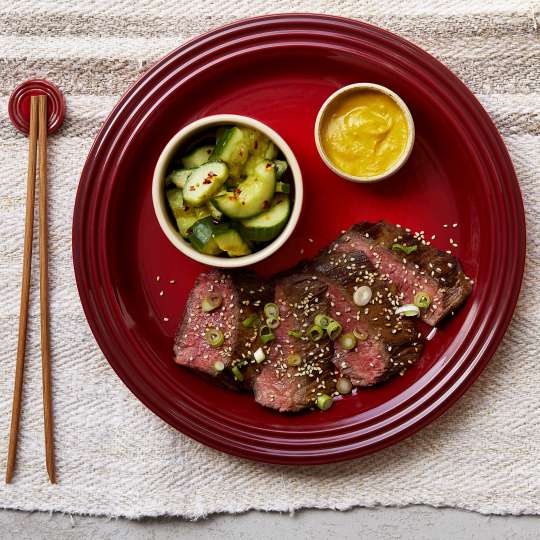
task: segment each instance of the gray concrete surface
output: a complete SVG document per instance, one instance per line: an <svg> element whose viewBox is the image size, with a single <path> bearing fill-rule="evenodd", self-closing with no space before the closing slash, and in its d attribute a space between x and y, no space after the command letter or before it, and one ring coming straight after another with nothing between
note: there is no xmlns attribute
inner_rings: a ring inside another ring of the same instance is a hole
<svg viewBox="0 0 540 540"><path fill-rule="evenodd" d="M451 509L437 509L421 506L400 509L394 508L364 509L359 508L346 512L307 510L298 512L293 515L252 512L241 515L218 515L203 521L191 522L175 519L148 519L140 521L117 520L56 514L20 512L8 510L0 511L0 539L35 540L93 539L166 540L181 538L187 540L221 539L226 540L275 540L302 539L325 540L330 538L382 540L397 539L431 540L498 539L540 539L540 516L485 516L469 512Z"/></svg>

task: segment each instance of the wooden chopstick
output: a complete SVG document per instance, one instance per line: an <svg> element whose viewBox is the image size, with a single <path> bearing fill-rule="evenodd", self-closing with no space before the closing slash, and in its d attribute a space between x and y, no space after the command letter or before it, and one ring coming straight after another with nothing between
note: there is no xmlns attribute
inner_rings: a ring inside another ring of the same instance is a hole
<svg viewBox="0 0 540 540"><path fill-rule="evenodd" d="M27 190L23 261L19 323L19 330L16 363L12 412L5 483L11 483L15 467L23 382L29 299L32 251L36 166L38 127L38 98L32 95L30 107L30 121L27 176Z"/></svg>
<svg viewBox="0 0 540 540"><path fill-rule="evenodd" d="M45 445L46 465L49 479L52 484L56 483L54 456L53 423L52 407L49 327L48 288L48 247L47 186L47 95L38 96L39 104L39 231L40 279L40 305L42 376Z"/></svg>

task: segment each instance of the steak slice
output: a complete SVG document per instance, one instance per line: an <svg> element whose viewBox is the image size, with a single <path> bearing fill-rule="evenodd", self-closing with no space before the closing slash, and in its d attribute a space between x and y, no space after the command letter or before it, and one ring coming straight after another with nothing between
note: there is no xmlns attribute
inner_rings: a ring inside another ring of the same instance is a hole
<svg viewBox="0 0 540 540"><path fill-rule="evenodd" d="M275 330L276 340L270 348L266 362L255 381L254 387L255 399L259 404L285 412L296 412L311 406L315 403L317 396L324 393L331 395L335 390L335 370L331 360L333 352L332 344L327 338L315 343L305 338L290 337L289 332L295 330L304 333L309 329L317 312L329 309L329 302L326 296L327 288L321 281L312 279L311 275L293 274L277 280L275 284L275 302L280 308L280 326ZM299 354L303 362L298 366L288 366L288 357L292 354Z"/></svg>
<svg viewBox="0 0 540 540"><path fill-rule="evenodd" d="M174 346L175 363L197 370L217 379L225 385L249 390L260 367L252 359L252 353L259 347L257 327L246 327L241 323L253 313L260 319L262 308L266 302L272 301L273 296L272 287L261 282L254 273L245 271L230 273L212 270L199 276L189 296L182 321L177 330ZM224 344L219 347L212 347L205 339L206 330L210 328L220 329L224 335ZM204 298L215 294L223 299L220 307L210 312L204 312L201 306ZM242 381L235 378L230 370L235 364L242 368ZM225 371L217 372L213 365L218 361L224 362Z"/></svg>
<svg viewBox="0 0 540 540"><path fill-rule="evenodd" d="M380 274L390 280L398 287L403 305L414 303L414 295L419 292L427 292L433 301L427 309L421 309L420 318L428 324L434 326L448 314L459 307L472 291L472 282L464 273L458 260L453 256L425 243L418 235L414 236L402 228L384 221L375 223L363 222L353 226L333 243L330 249L337 252L363 251ZM395 243L408 246L416 246L416 250L409 254L391 249Z"/></svg>
<svg viewBox="0 0 540 540"><path fill-rule="evenodd" d="M341 373L349 378L354 386L369 386L382 382L398 371L402 371L417 361L423 346L412 321L395 315L395 308L401 303L395 293L395 287L388 281L380 277L364 252L354 250L349 252L324 250L315 259L304 266L303 270L311 273L324 283L327 287L326 297L330 300L328 315L341 323L343 328L343 333L351 333L355 330L366 337L365 341L358 339L355 349L346 350L341 346L339 339L335 341L333 361ZM353 300L354 291L361 286L369 286L372 292L372 299L365 307L358 307Z"/></svg>

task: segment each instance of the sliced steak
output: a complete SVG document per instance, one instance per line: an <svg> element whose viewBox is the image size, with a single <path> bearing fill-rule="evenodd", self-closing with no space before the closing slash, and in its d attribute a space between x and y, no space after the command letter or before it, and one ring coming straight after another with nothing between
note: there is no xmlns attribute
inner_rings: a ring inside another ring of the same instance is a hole
<svg viewBox="0 0 540 540"><path fill-rule="evenodd" d="M459 307L472 291L472 282L464 273L458 260L453 256L425 243L420 237L412 235L404 229L380 220L376 223L364 222L355 225L333 243L330 248L331 251L349 253L355 250L363 251L380 274L390 280L398 287L401 297L401 303L405 304L414 303L415 293L426 292L432 299L430 307L421 310L421 319L428 324L434 326L448 314ZM392 248L395 243L407 246L416 246L415 250L408 254Z"/></svg>
<svg viewBox="0 0 540 540"><path fill-rule="evenodd" d="M273 295L272 288L262 283L253 273L244 271L229 273L213 270L199 276L188 299L183 317L176 334L174 346L175 362L179 364L202 372L217 379L228 386L250 389L259 367L255 362L251 362L252 353L259 347L257 329L253 327L246 327L241 323L253 313L260 317L262 308L266 302L272 301ZM206 339L206 331L211 328L217 329L224 333L224 343L218 347L211 346ZM216 295L223 300L217 309L210 312L203 311L202 306L203 300ZM235 377L230 370L235 365L242 369L242 381ZM222 362L226 368L221 372L216 371L214 366L216 362Z"/></svg>
<svg viewBox="0 0 540 540"><path fill-rule="evenodd" d="M327 286L326 296L330 301L329 311L325 312L343 325L343 333L351 333L355 330L363 339L358 339L355 349L345 350L337 339L334 343L334 352L333 361L343 375L347 376L355 386L370 386L385 380L398 371L402 371L417 361L422 349L422 342L417 334L413 322L395 315L395 308L399 305L394 286L388 281L380 277L364 252L354 250L350 252L325 250L316 258L304 266L303 270L310 273ZM372 292L371 302L363 307L358 307L353 300L354 291L361 286L369 286Z"/></svg>
<svg viewBox="0 0 540 540"><path fill-rule="evenodd" d="M276 340L269 349L267 361L255 381L254 387L255 399L259 404L285 412L296 412L313 405L320 394L332 394L335 390L335 370L331 360L333 352L332 343L326 339L314 343L305 338L299 338L288 335L291 330L306 332L318 312L329 308L329 301L326 296L327 288L320 280L313 280L310 275L293 274L276 280L275 289L275 301L280 309L281 325L275 330ZM293 353L301 356L301 364L297 366L288 366L288 359Z"/></svg>

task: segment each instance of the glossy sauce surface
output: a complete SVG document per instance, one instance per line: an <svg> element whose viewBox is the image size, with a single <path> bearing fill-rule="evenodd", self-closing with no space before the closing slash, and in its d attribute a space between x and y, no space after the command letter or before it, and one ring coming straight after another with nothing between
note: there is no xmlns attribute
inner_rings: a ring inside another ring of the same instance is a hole
<svg viewBox="0 0 540 540"><path fill-rule="evenodd" d="M375 90L358 90L338 97L327 110L321 125L321 139L324 150L330 161L339 169L351 175L359 177L374 177L386 172L397 162L406 147L409 131L405 114L396 102L390 96Z"/></svg>

